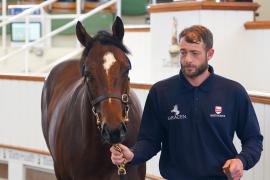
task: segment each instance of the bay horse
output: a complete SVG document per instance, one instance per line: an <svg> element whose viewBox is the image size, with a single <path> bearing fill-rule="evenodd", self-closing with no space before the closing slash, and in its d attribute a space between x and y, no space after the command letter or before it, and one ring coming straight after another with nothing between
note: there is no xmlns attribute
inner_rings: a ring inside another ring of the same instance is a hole
<svg viewBox="0 0 270 180"><path fill-rule="evenodd" d="M88 34L82 24L79 21L76 26L76 34L78 39L85 49L80 60L70 60L59 64L54 67L49 74L43 86L41 101L42 117L42 128L46 143L53 159L55 173L58 180L112 180L119 179L117 171L117 167L112 164L110 157L110 148L112 144L122 143L131 146L135 143L140 123L141 114L142 112L139 101L133 91L129 90L129 80L128 73L131 68L131 65L127 56L129 52L123 44L124 31L123 22L118 16L114 22L112 28L112 34L105 31L100 31L93 37ZM145 179L145 163L137 166L131 166L127 165L125 178L128 180L141 180Z"/></svg>

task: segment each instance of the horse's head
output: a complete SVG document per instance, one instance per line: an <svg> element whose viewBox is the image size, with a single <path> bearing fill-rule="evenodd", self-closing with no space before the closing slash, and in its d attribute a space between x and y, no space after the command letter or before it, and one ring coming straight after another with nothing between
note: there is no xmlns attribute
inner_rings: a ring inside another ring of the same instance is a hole
<svg viewBox="0 0 270 180"><path fill-rule="evenodd" d="M92 37L88 34L80 22L77 23L76 30L77 38L85 48L81 61L81 70L82 74L85 78L85 83L87 86L88 95L90 100L92 110L95 117L102 136L106 142L113 144L118 143L123 141L127 130L125 122L127 120L129 107L128 105L129 81L128 73L131 67L128 57L125 54L129 52L122 43L124 32L124 28L121 19L117 17L112 27L112 34L104 31L98 32L96 36Z"/></svg>

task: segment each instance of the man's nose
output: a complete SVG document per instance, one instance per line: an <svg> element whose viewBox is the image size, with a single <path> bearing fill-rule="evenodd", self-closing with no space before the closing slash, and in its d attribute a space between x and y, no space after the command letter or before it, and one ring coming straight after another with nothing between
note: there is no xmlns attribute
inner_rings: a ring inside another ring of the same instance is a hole
<svg viewBox="0 0 270 180"><path fill-rule="evenodd" d="M193 58L191 54L189 53L188 52L184 58L184 62L186 62L188 64L192 62L193 60Z"/></svg>

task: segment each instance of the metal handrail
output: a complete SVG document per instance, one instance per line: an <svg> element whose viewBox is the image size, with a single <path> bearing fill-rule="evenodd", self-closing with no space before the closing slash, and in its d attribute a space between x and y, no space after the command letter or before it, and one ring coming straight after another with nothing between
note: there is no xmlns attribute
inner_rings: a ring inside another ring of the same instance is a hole
<svg viewBox="0 0 270 180"><path fill-rule="evenodd" d="M21 13L11 17L7 20L2 20L4 21L0 23L0 27L1 27L10 23L10 22L14 22L13 21L18 19L21 18L25 17L25 16L30 14L37 10L49 5L52 4L52 3L58 1L56 0L47 0L49 1L45 1L40 4L28 9L27 9Z"/></svg>
<svg viewBox="0 0 270 180"><path fill-rule="evenodd" d="M115 3L119 3L119 1L117 0L111 0L101 5L86 13L78 17L66 24L47 34L41 38L34 41L30 43L24 45L19 49L0 58L0 62L19 53L28 48L32 47L37 44L44 40L53 36L71 27L77 23L77 21L82 21L87 18L99 12Z"/></svg>

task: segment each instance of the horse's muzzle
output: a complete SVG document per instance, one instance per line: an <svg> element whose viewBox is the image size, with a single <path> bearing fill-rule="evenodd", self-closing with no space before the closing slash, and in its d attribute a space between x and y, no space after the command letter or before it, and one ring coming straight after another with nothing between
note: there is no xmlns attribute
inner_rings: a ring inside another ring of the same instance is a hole
<svg viewBox="0 0 270 180"><path fill-rule="evenodd" d="M116 129L113 129L113 130L109 128L106 124L105 122L101 127L101 134L103 138L107 143L111 144L115 144L120 143L124 141L127 130L127 128L124 122L121 122L120 126Z"/></svg>

